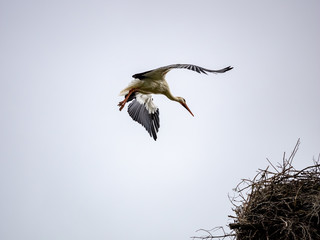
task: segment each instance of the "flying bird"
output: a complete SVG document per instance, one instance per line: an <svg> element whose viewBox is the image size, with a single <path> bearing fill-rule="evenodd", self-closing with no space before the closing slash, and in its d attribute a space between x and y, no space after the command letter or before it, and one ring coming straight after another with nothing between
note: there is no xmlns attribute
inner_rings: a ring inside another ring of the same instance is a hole
<svg viewBox="0 0 320 240"><path fill-rule="evenodd" d="M194 116L193 114L187 105L185 98L173 96L166 80L165 81L165 76L171 69L180 68L188 69L200 73L223 73L234 68L229 66L219 70L212 70L190 64L173 64L145 72L139 73L133 75L134 80L124 89L120 92L120 96L125 96L124 100L118 103L120 112L123 109L126 103L132 101L128 107L128 112L132 119L143 125L150 135L155 141L157 138L157 133L160 126L159 113L159 109L153 102L152 94L162 94L168 97L170 100L178 102L189 111L192 116Z"/></svg>

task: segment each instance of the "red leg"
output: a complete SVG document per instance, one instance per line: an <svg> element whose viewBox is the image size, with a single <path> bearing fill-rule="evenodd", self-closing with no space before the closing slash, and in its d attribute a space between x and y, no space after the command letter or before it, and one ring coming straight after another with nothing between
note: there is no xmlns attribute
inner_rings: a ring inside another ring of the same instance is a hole
<svg viewBox="0 0 320 240"><path fill-rule="evenodd" d="M125 105L131 94L135 92L137 90L135 89L131 89L123 101L119 102L118 106L120 106L119 110L121 111Z"/></svg>

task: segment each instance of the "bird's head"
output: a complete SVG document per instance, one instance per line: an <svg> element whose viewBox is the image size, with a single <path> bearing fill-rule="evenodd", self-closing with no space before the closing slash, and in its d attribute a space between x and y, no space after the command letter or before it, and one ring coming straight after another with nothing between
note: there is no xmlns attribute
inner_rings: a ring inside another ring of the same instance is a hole
<svg viewBox="0 0 320 240"><path fill-rule="evenodd" d="M194 116L190 109L189 108L186 103L186 100L185 99L181 97L177 97L178 102L191 113L192 116Z"/></svg>

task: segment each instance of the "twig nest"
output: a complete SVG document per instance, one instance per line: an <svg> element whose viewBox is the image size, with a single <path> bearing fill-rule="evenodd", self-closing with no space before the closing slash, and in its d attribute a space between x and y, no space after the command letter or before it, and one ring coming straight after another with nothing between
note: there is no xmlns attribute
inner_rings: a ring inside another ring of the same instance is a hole
<svg viewBox="0 0 320 240"><path fill-rule="evenodd" d="M275 239L279 240L284 239L311 240L320 239L320 165L316 161L314 165L305 168L299 171L293 168L292 161L299 144L298 142L293 152L287 161L284 156L282 164L276 168L272 166L275 171L261 170L260 169L254 180L244 180L237 186L236 191L241 200L235 204L236 199L232 199L235 206L235 213L234 222L228 225L235 233L235 238L239 240L260 239Z"/></svg>

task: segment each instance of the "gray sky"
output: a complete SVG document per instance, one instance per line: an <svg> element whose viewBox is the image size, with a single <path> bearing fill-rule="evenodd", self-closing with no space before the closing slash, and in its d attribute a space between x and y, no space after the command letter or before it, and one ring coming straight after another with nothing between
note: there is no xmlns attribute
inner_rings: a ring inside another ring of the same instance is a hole
<svg viewBox="0 0 320 240"><path fill-rule="evenodd" d="M320 153L320 65L320 1L314 1L157 1L11 1L0 1L0 132L0 240L28 239L32 240L81 239L155 239L188 239L200 228L208 229L228 223L232 208L227 196L242 178L253 178L258 168L266 168L268 158L275 163L281 161L283 152L290 153L299 137L301 145L295 160L295 167L301 168L312 164L312 158ZM155 103L160 109L160 129L157 142L153 141L143 127L131 120L125 109L120 113L116 104L123 99L117 95L130 82L132 74L175 63L192 63L203 67L216 69L232 65L233 71L218 75L202 75L186 70L173 70L166 76L173 94L184 97L195 116L191 116L180 104L170 101L163 96L154 96Z"/></svg>

